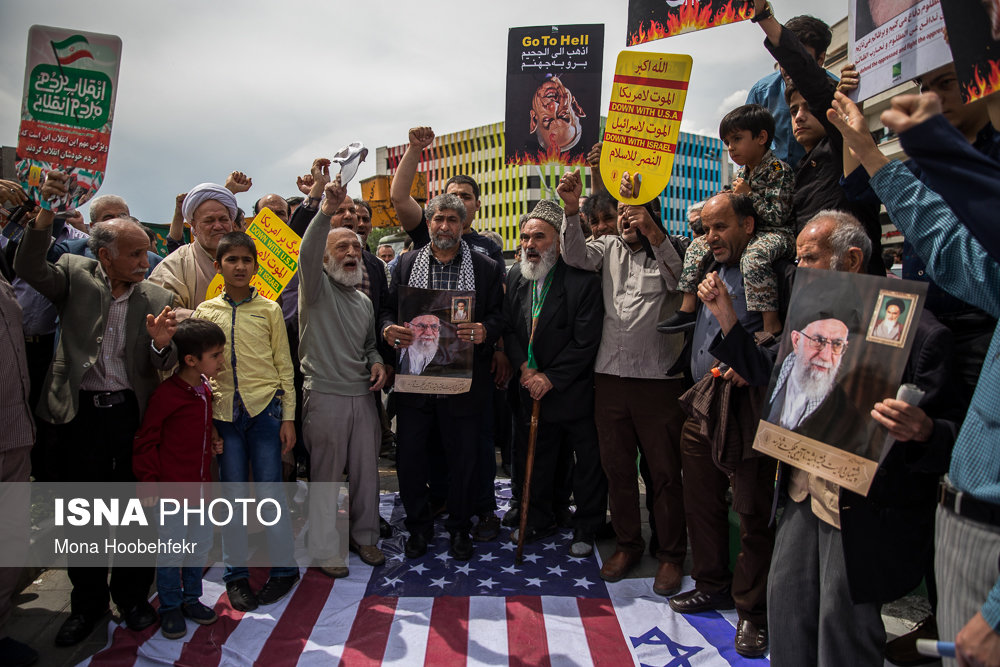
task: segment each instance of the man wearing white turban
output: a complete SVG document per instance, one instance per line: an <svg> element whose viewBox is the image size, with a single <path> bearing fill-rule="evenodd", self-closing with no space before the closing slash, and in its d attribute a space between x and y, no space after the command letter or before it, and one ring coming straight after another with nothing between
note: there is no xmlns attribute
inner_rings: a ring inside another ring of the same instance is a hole
<svg viewBox="0 0 1000 667"><path fill-rule="evenodd" d="M237 198L227 189L214 183L204 183L194 187L185 197L182 210L184 218L191 224L193 238L191 243L183 246L166 257L149 276L149 280L175 293L178 298L178 306L175 311L179 321L188 317L199 304L206 300L207 289L216 274L214 263L219 241L225 234L233 231L233 221L237 214Z"/></svg>

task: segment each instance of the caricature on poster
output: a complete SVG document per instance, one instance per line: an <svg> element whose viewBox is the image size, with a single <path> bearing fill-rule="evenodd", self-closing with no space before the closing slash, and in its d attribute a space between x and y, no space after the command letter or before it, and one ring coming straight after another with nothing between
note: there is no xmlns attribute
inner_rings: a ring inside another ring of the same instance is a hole
<svg viewBox="0 0 1000 667"><path fill-rule="evenodd" d="M951 61L951 56L945 36L945 20L939 0L850 0L848 25L850 50L849 57L860 74L859 87L849 95L856 101L862 101L893 87L911 80Z"/></svg>
<svg viewBox="0 0 1000 667"><path fill-rule="evenodd" d="M475 291L437 290L399 285L399 322L414 333L414 339L410 345L399 348L396 361L395 391L411 393L440 394L457 394L467 392L471 388L473 365L473 342L466 340L460 340L457 335L457 324L471 321L475 306Z"/></svg>
<svg viewBox="0 0 1000 667"><path fill-rule="evenodd" d="M862 495L866 495L891 442L886 431L869 413L876 402L897 396L926 295L927 283L896 280L861 274L798 269L777 361L765 398L765 407L754 443L754 449Z"/></svg>
<svg viewBox="0 0 1000 667"><path fill-rule="evenodd" d="M61 199L49 203L53 211L59 213L75 209L93 197L103 181L107 163L121 55L121 41L117 36L35 25L29 31L23 98L15 169L18 179L29 196L36 201L41 201L40 191L45 174L52 170L60 170L68 174L68 194Z"/></svg>
<svg viewBox="0 0 1000 667"><path fill-rule="evenodd" d="M745 20L754 16L754 0L629 0L627 24L627 47L659 39Z"/></svg>
<svg viewBox="0 0 1000 667"><path fill-rule="evenodd" d="M598 140L600 120L600 104L604 33L603 24L513 28L509 30L505 125L505 156L507 164L541 164L586 165L586 155Z"/></svg>
<svg viewBox="0 0 1000 667"><path fill-rule="evenodd" d="M980 99L1000 90L1000 0L941 0L944 18L950 38L950 45L963 101L967 103Z"/></svg>

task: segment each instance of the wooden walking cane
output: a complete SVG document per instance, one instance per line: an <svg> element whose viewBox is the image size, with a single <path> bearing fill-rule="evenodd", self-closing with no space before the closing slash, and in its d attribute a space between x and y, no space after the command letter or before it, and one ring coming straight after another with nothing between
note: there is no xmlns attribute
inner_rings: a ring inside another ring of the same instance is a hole
<svg viewBox="0 0 1000 667"><path fill-rule="evenodd" d="M523 561L523 551L530 498L530 486L532 477L540 409L540 400L534 400L533 403L526 460L525 476L522 489L520 508L520 522L515 562L520 565Z"/></svg>

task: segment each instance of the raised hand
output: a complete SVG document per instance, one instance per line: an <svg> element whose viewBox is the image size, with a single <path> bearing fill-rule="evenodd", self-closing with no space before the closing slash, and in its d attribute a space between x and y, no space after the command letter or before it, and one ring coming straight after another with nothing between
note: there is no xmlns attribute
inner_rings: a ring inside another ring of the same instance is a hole
<svg viewBox="0 0 1000 667"><path fill-rule="evenodd" d="M321 209L324 214L332 216L343 201L346 195L346 187L341 184L341 178L339 173L333 180L325 184L323 192L325 196L321 205Z"/></svg>
<svg viewBox="0 0 1000 667"><path fill-rule="evenodd" d="M432 143L435 136L431 127L421 126L409 129L408 139L410 146L416 149L421 150L425 149Z"/></svg>
<svg viewBox="0 0 1000 667"><path fill-rule="evenodd" d="M891 101L891 107L881 114L881 121L887 128L899 134L943 112L939 96L932 92L917 95L913 94L896 96Z"/></svg>
<svg viewBox="0 0 1000 667"><path fill-rule="evenodd" d="M241 171L232 171L226 179L225 187L234 194L248 191L252 186L252 179Z"/></svg>
<svg viewBox="0 0 1000 667"><path fill-rule="evenodd" d="M840 80L837 86L837 91L846 94L858 88L860 79L860 75L853 63L847 63L841 68Z"/></svg>
<svg viewBox="0 0 1000 667"><path fill-rule="evenodd" d="M162 350L168 346L177 328L176 315L170 306L166 306L155 318L152 314L147 314L146 319L146 328L156 348Z"/></svg>
<svg viewBox="0 0 1000 667"><path fill-rule="evenodd" d="M565 173L562 177L556 191L565 204L564 210L566 216L575 215L579 210L579 200L582 193L582 181L578 169L571 172Z"/></svg>
<svg viewBox="0 0 1000 667"><path fill-rule="evenodd" d="M0 179L0 204L15 206L19 206L28 201L28 197L19 183L13 181Z"/></svg>

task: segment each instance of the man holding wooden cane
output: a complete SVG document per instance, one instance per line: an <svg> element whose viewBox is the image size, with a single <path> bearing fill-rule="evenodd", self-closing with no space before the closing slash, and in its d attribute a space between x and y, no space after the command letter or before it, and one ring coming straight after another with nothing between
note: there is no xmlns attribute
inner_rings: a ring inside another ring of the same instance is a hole
<svg viewBox="0 0 1000 667"><path fill-rule="evenodd" d="M505 348L513 367L518 370L521 397L517 428L528 429L534 403L539 405L536 432L530 495L521 498L522 526L511 535L516 542L524 529L523 542L531 542L553 534L557 529L554 491L557 479L566 473L559 470L560 450L571 448L576 462L573 474L573 491L577 509L574 519L574 535L570 550L575 557L591 554L595 533L605 522L606 482L601 468L596 427L592 417L594 361L600 341L600 324L604 313L598 275L568 266L559 255L559 233L563 220L563 210L553 201L540 201L521 228L522 261L509 270L504 306ZM514 451L515 479L523 479L532 454L522 451Z"/></svg>

